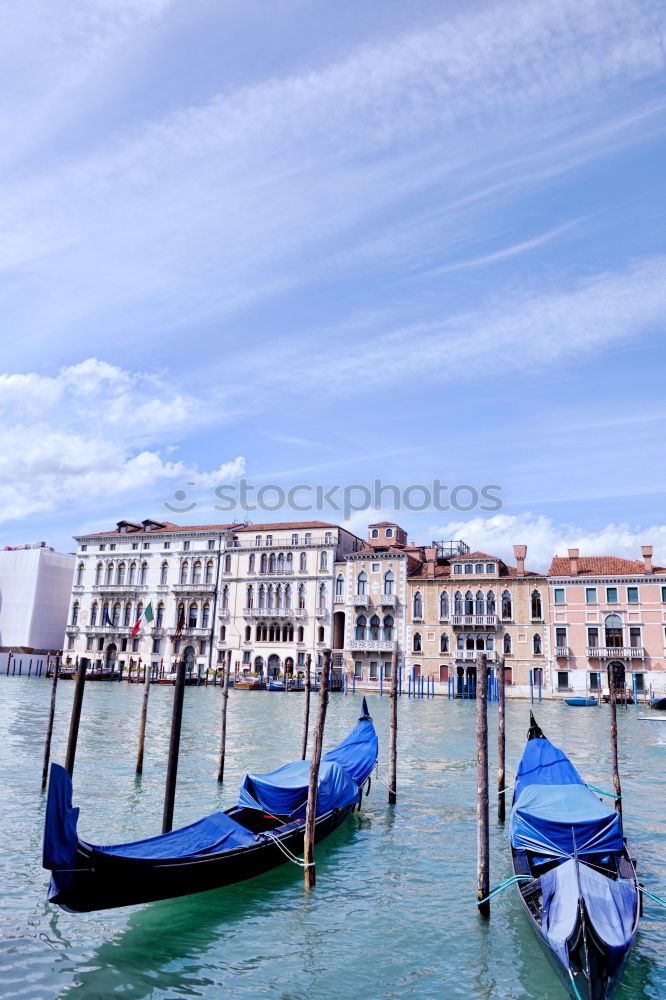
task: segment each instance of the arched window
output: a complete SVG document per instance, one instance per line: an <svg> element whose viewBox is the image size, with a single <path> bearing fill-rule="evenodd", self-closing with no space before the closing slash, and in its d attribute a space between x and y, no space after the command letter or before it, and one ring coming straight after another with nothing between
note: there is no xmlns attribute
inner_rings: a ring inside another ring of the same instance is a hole
<svg viewBox="0 0 666 1000"><path fill-rule="evenodd" d="M188 628L192 629L197 627L198 613L198 606L196 603L192 603L189 607L188 614Z"/></svg>
<svg viewBox="0 0 666 1000"><path fill-rule="evenodd" d="M303 626L299 626L297 630L297 640L299 643L304 641L304 630Z"/></svg>
<svg viewBox="0 0 666 1000"><path fill-rule="evenodd" d="M464 650L466 645L466 641L464 636L458 633L456 641L456 646L458 650Z"/></svg>
<svg viewBox="0 0 666 1000"><path fill-rule="evenodd" d="M163 628L165 607L163 603L160 603L157 608L157 612L155 624L155 628Z"/></svg>
<svg viewBox="0 0 666 1000"><path fill-rule="evenodd" d="M440 619L448 619L449 615L449 600L447 591L443 590L440 595Z"/></svg>
<svg viewBox="0 0 666 1000"><path fill-rule="evenodd" d="M394 618L390 615L384 616L383 625L384 626L383 633L383 638L386 640L392 640L393 636Z"/></svg>
<svg viewBox="0 0 666 1000"><path fill-rule="evenodd" d="M355 638L358 640L364 640L366 632L367 619L363 614L357 618L356 622L355 631Z"/></svg>
<svg viewBox="0 0 666 1000"><path fill-rule="evenodd" d="M268 570L271 574L275 573L276 569L276 556L273 552L269 554L268 566Z"/></svg>
<svg viewBox="0 0 666 1000"><path fill-rule="evenodd" d="M147 582L148 566L148 562L143 562L141 566L140 577L139 584L144 586Z"/></svg>
<svg viewBox="0 0 666 1000"><path fill-rule="evenodd" d="M268 561L266 553L262 553L260 559L260 572L264 574L267 570L268 565Z"/></svg>
<svg viewBox="0 0 666 1000"><path fill-rule="evenodd" d="M164 561L161 566L160 579L160 585L166 585L168 576L168 562Z"/></svg>
<svg viewBox="0 0 666 1000"><path fill-rule="evenodd" d="M357 577L357 594L363 596L367 594L368 577L366 571L361 571Z"/></svg>
<svg viewBox="0 0 666 1000"><path fill-rule="evenodd" d="M80 563L77 569L76 585L82 585L84 569L84 563Z"/></svg>
<svg viewBox="0 0 666 1000"><path fill-rule="evenodd" d="M106 571L106 581L105 581L107 585L111 585L113 579L114 563L108 563Z"/></svg>
<svg viewBox="0 0 666 1000"><path fill-rule="evenodd" d="M129 585L133 585L135 581L136 575L136 569L137 567L135 562L132 562L129 567L128 582Z"/></svg>
<svg viewBox="0 0 666 1000"><path fill-rule="evenodd" d="M102 563L98 563L96 567L95 578L95 585L100 585L102 580L103 568Z"/></svg>
<svg viewBox="0 0 666 1000"><path fill-rule="evenodd" d="M488 592L487 599L486 607L488 615L495 615L496 611L496 605L494 592L492 590Z"/></svg>
<svg viewBox="0 0 666 1000"><path fill-rule="evenodd" d="M301 552L299 559L299 567L300 571L307 571L307 552Z"/></svg>
<svg viewBox="0 0 666 1000"><path fill-rule="evenodd" d="M189 571L189 565L188 561L184 561L181 565L180 574L180 579L179 581L181 585L186 585Z"/></svg>
<svg viewBox="0 0 666 1000"><path fill-rule="evenodd" d="M194 562L192 569L192 585L199 585L201 582L201 562L198 560Z"/></svg>
<svg viewBox="0 0 666 1000"><path fill-rule="evenodd" d="M208 603L203 605L202 613L201 628L208 628L210 623L210 607Z"/></svg>
<svg viewBox="0 0 666 1000"><path fill-rule="evenodd" d="M535 589L531 595L531 617L535 620L542 620L542 605L541 596L538 590Z"/></svg>
<svg viewBox="0 0 666 1000"><path fill-rule="evenodd" d="M511 635L505 632L503 639L503 652L507 655L511 654L512 650L512 642Z"/></svg>
<svg viewBox="0 0 666 1000"><path fill-rule="evenodd" d="M293 553L288 552L285 559L285 572L289 574L293 573Z"/></svg>
<svg viewBox="0 0 666 1000"><path fill-rule="evenodd" d="M184 603L182 602L178 604L176 618L176 623L177 627L180 627L181 623L184 628L186 624L185 615L185 610Z"/></svg>
<svg viewBox="0 0 666 1000"><path fill-rule="evenodd" d="M413 617L416 619L421 619L423 616L423 601L421 592L417 591L414 595L413 600Z"/></svg>
<svg viewBox="0 0 666 1000"><path fill-rule="evenodd" d="M328 555L325 550L320 553L320 570L325 571L327 568Z"/></svg>
<svg viewBox="0 0 666 1000"><path fill-rule="evenodd" d="M244 631L244 640L247 642L251 641L251 634L252 630L250 625L246 625Z"/></svg>
<svg viewBox="0 0 666 1000"><path fill-rule="evenodd" d="M251 584L247 586L246 595L246 606L248 609L254 607L254 589Z"/></svg>
<svg viewBox="0 0 666 1000"><path fill-rule="evenodd" d="M458 589L454 596L454 615L462 615L464 612L464 604L462 594Z"/></svg>
<svg viewBox="0 0 666 1000"><path fill-rule="evenodd" d="M276 602L276 608L281 609L283 606L283 598L282 587L279 583L275 588Z"/></svg>
<svg viewBox="0 0 666 1000"><path fill-rule="evenodd" d="M542 654L542 644L541 637L539 633L535 633L533 637L533 654Z"/></svg>
<svg viewBox="0 0 666 1000"><path fill-rule="evenodd" d="M116 572L116 585L122 586L125 582L125 578L126 566L124 562L118 564Z"/></svg>
<svg viewBox="0 0 666 1000"><path fill-rule="evenodd" d="M79 610L79 603L75 602L72 608L71 621L71 626L76 626L78 622Z"/></svg>
<svg viewBox="0 0 666 1000"><path fill-rule="evenodd" d="M615 614L611 614L606 617L604 625L605 631L605 647L618 648L623 646L623 622L619 615Z"/></svg>
<svg viewBox="0 0 666 1000"><path fill-rule="evenodd" d="M255 572L255 566L256 558L254 553L249 555L248 562L248 572Z"/></svg>
<svg viewBox="0 0 666 1000"><path fill-rule="evenodd" d="M393 529L391 528L387 528L385 534L387 538L393 537Z"/></svg>
<svg viewBox="0 0 666 1000"><path fill-rule="evenodd" d="M206 564L205 571L205 583L210 584L214 582L213 580L214 568L212 560L208 560Z"/></svg>
<svg viewBox="0 0 666 1000"><path fill-rule="evenodd" d="M281 551L277 557L277 563L276 567L278 573L282 574L284 571L284 555Z"/></svg>
<svg viewBox="0 0 666 1000"><path fill-rule="evenodd" d="M320 610L326 608L326 586L323 582L319 587L318 600L318 606Z"/></svg>
<svg viewBox="0 0 666 1000"><path fill-rule="evenodd" d="M465 615L474 615L474 601L473 597L472 592L468 590L465 595Z"/></svg>
<svg viewBox="0 0 666 1000"><path fill-rule="evenodd" d="M126 628L132 624L131 609L132 608L131 603L128 602L125 606L123 621L123 624Z"/></svg>
<svg viewBox="0 0 666 1000"><path fill-rule="evenodd" d="M479 590L476 594L475 599L475 615L485 615L485 602L483 593Z"/></svg>
<svg viewBox="0 0 666 1000"><path fill-rule="evenodd" d="M225 585L222 589L221 594L221 603L220 605L221 609L228 609L229 605L229 586Z"/></svg>
<svg viewBox="0 0 666 1000"><path fill-rule="evenodd" d="M266 605L265 600L265 588L262 583L259 587L258 595L259 597L258 607L261 609L265 608Z"/></svg>
<svg viewBox="0 0 666 1000"><path fill-rule="evenodd" d="M341 572L336 579L335 592L336 596L342 596L344 591L344 578Z"/></svg>
<svg viewBox="0 0 666 1000"><path fill-rule="evenodd" d="M323 642L325 638L325 630L323 626L319 626L317 631L318 637L318 642Z"/></svg>
<svg viewBox="0 0 666 1000"><path fill-rule="evenodd" d="M276 641L276 624L272 623L269 628L268 633L268 641L272 642ZM277 627L278 631L277 637L279 641L279 627Z"/></svg>
<svg viewBox="0 0 666 1000"><path fill-rule="evenodd" d="M284 605L285 609L291 609L291 585L287 584L284 589Z"/></svg>
<svg viewBox="0 0 666 1000"><path fill-rule="evenodd" d="M255 635L256 641L261 641L262 635L262 628L261 624L257 624L256 628L256 632Z"/></svg>
<svg viewBox="0 0 666 1000"><path fill-rule="evenodd" d="M272 609L274 606L274 590L272 584L269 584L267 588L267 605L266 605L268 609Z"/></svg>
<svg viewBox="0 0 666 1000"><path fill-rule="evenodd" d="M485 648L484 637L481 635L477 635L475 643L476 647L476 650L484 650Z"/></svg>
<svg viewBox="0 0 666 1000"><path fill-rule="evenodd" d="M489 633L486 637L486 650L494 650L494 637L492 633Z"/></svg>
<svg viewBox="0 0 666 1000"><path fill-rule="evenodd" d="M510 591L505 590L502 595L501 607L503 619L512 619L512 603Z"/></svg>
<svg viewBox="0 0 666 1000"><path fill-rule="evenodd" d="M390 570L385 573L384 578L384 595L392 595L394 592L394 585L395 577L393 572Z"/></svg>
<svg viewBox="0 0 666 1000"><path fill-rule="evenodd" d="M375 539L379 537L379 533L378 529L374 528L371 531L371 538Z"/></svg>
<svg viewBox="0 0 666 1000"><path fill-rule="evenodd" d="M118 627L120 625L121 613L121 606L119 602L117 602L113 605L112 616L112 623L114 627Z"/></svg>
<svg viewBox="0 0 666 1000"><path fill-rule="evenodd" d="M418 631L413 636L413 651L421 651L422 648L421 635Z"/></svg>
<svg viewBox="0 0 666 1000"><path fill-rule="evenodd" d="M441 633L440 638L440 652L445 653L449 651L449 636L445 633Z"/></svg>
<svg viewBox="0 0 666 1000"><path fill-rule="evenodd" d="M226 639L226 625L222 625L220 628L220 641L224 642Z"/></svg>
<svg viewBox="0 0 666 1000"><path fill-rule="evenodd" d="M305 609L305 600L306 592L304 584L300 584L298 590L298 609Z"/></svg>
<svg viewBox="0 0 666 1000"><path fill-rule="evenodd" d="M232 558L230 553L226 553L224 561L224 572L231 572L232 564ZM212 562L210 565L212 566Z"/></svg>
<svg viewBox="0 0 666 1000"><path fill-rule="evenodd" d="M474 570L476 575L478 575L483 574L484 570L484 567L482 563L477 563Z"/></svg>
<svg viewBox="0 0 666 1000"><path fill-rule="evenodd" d="M380 619L377 615L373 615L370 619L370 640L378 640L380 636Z"/></svg>
<svg viewBox="0 0 666 1000"><path fill-rule="evenodd" d="M94 627L97 623L98 609L98 605L95 601L92 606L91 610L90 621L90 625Z"/></svg>

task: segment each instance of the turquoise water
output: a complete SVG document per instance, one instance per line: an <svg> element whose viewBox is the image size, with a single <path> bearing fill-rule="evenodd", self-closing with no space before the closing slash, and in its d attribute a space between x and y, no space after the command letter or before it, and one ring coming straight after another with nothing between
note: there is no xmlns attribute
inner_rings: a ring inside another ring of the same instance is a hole
<svg viewBox="0 0 666 1000"><path fill-rule="evenodd" d="M399 800L396 808L386 806L386 788L376 780L362 810L317 849L317 887L306 894L301 870L290 864L250 882L193 897L90 915L70 915L45 902L48 875L40 866L44 800L39 786L51 683L39 678L0 677L0 767L3 809L0 813L0 989L3 997L22 998L222 998L237 1000L264 995L281 1000L403 997L555 1000L564 994L534 940L512 889L495 899L488 924L477 916L475 904L475 754L473 702L399 700ZM74 777L75 804L81 807L79 832L96 842L137 839L160 831L172 688L151 689L144 775L140 782L134 775L141 688L124 684L91 683L86 687ZM221 790L215 780L219 730L220 691L211 687L186 690L175 824L179 826L233 802L244 771L268 769L299 754L303 698L298 693L230 692L226 780ZM636 708L619 712L620 752L626 827L645 885L666 897L666 839L664 793L665 745L658 744L659 725L639 722ZM574 709L547 702L534 710L546 734L568 751L586 778L604 789L610 786L608 709ZM666 997L666 911L649 903L617 1000ZM359 714L360 696L331 696L325 743L329 748L351 728ZM507 704L507 765L510 782L522 750L530 708L524 701ZM73 684L60 683L52 759L63 762ZM492 886L511 874L506 835L491 816ZM368 699L380 740L380 773L386 778L389 700L375 695ZM495 774L495 706L490 706L491 776Z"/></svg>

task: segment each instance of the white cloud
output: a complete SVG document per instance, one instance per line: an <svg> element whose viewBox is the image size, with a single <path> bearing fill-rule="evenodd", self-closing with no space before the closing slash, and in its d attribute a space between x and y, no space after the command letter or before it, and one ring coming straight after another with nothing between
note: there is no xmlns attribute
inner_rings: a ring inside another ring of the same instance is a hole
<svg viewBox="0 0 666 1000"><path fill-rule="evenodd" d="M184 436L203 420L200 402L174 390L169 381L154 375L132 372L89 358L79 364L62 368L58 374L50 376L33 373L0 375L0 431L3 442L0 458L0 520L20 519L36 512L53 510L75 502L80 506L129 493L140 494L159 485L198 477L211 484L241 475L246 465L240 456L211 473L200 473L191 464L165 457L172 452L171 435Z"/></svg>
<svg viewBox="0 0 666 1000"><path fill-rule="evenodd" d="M528 512L519 515L498 514L488 518L476 517L465 520L453 520L428 529L420 540L429 542L431 538L462 538L474 549L501 557L510 564L515 564L512 544L528 544L526 568L538 571L546 571L555 555L566 556L568 547L579 547L581 556L612 555L641 561L641 545L650 544L654 545L654 563L666 565L666 525L653 525L645 528L627 523L610 523L592 532L572 524L559 523L543 515Z"/></svg>

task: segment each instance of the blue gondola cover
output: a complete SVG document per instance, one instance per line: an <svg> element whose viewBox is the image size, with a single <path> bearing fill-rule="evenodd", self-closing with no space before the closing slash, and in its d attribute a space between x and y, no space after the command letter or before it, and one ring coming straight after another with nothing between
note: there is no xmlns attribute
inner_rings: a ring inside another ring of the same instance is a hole
<svg viewBox="0 0 666 1000"><path fill-rule="evenodd" d="M160 835L139 841L115 845L98 846L87 844L94 850L102 854L139 860L151 860L194 857L221 851L250 846L256 842L256 836L223 812L216 812L188 826Z"/></svg>
<svg viewBox="0 0 666 1000"><path fill-rule="evenodd" d="M69 773L60 765L53 763L50 770L50 777L48 789L43 848L43 867L48 869L72 867L78 845L77 826L79 809L72 806L72 782Z"/></svg>
<svg viewBox="0 0 666 1000"><path fill-rule="evenodd" d="M378 755L378 739L371 718L362 718L348 736L335 748L324 755L322 762L335 762L341 765L359 786L363 784L366 779L370 774L376 763Z"/></svg>
<svg viewBox="0 0 666 1000"><path fill-rule="evenodd" d="M285 765L275 771L264 774L246 775L240 790L239 806L254 809L261 809L273 815L304 818L307 801L310 770L310 762L300 760ZM345 807L357 801L360 788L339 763L322 760L320 767L317 800L317 815L321 815L333 809Z"/></svg>

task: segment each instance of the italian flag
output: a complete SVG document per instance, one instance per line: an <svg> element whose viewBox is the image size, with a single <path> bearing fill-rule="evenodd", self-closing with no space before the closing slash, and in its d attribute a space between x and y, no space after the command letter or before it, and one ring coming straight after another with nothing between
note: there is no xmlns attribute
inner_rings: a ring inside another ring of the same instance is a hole
<svg viewBox="0 0 666 1000"><path fill-rule="evenodd" d="M147 603L149 604L143 609L142 613L133 626L130 635L135 636L147 625L153 621L154 617L151 603Z"/></svg>

